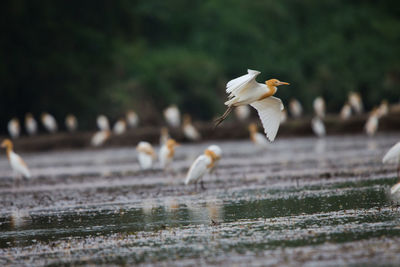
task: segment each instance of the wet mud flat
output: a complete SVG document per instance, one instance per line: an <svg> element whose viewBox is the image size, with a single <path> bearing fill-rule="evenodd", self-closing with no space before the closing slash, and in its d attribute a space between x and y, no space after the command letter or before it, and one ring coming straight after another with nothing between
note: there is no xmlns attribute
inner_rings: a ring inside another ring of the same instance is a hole
<svg viewBox="0 0 400 267"><path fill-rule="evenodd" d="M21 153L33 172L33 179L16 184L11 178L12 174L5 157L0 157L0 265L52 266L67 265L175 265L182 266L205 265L225 266L232 265L276 266L287 265L295 266L372 265L398 265L400 261L400 207L396 196L390 196L389 189L397 180L395 165L381 165L381 159L388 148L400 140L400 132L368 138L362 135L336 136L319 139L313 137L281 138L264 149L258 148L248 141L209 142L182 145L177 151L172 171L165 173L156 166L154 170L142 172L139 167L134 147L30 153ZM182 184L191 161L211 143L220 145L224 154L215 173L204 178L206 191Z"/></svg>

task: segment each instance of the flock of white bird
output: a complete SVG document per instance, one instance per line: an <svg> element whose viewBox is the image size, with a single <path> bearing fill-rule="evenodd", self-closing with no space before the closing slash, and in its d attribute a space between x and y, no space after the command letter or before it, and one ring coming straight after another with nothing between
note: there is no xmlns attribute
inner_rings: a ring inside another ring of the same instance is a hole
<svg viewBox="0 0 400 267"><path fill-rule="evenodd" d="M252 123L248 126L251 141L259 147L264 147L276 137L280 124L286 120L287 116L283 103L279 98L274 97L278 86L290 84L276 79L269 79L264 83L258 83L255 78L261 73L254 70L248 70L248 73L228 82L225 88L229 98L225 103L227 109L223 115L215 121L217 127L233 110L240 121L247 121L251 113L249 105L256 109L264 129L265 135L258 132L256 123ZM139 163L142 170L147 170L152 168L157 156L162 169L169 170L174 158L175 148L180 145L169 136L168 129L163 126L160 137L160 147L158 155L150 143L143 141L138 144L136 148ZM111 130L109 120L104 114L97 117L97 126L99 130L93 136L91 142L92 146L101 146L112 134L119 135L124 133L128 127L137 127L139 123L139 116L132 109L126 113L125 119L118 119ZM205 174L210 173L214 170L222 155L222 151L218 145L212 145L205 149L204 153L198 156L189 169L184 184L199 183L204 188L202 178ZM2 142L1 147L5 148L11 166L17 177L22 176L26 178L31 177L28 167L21 157L14 152L11 140L7 139ZM321 97L317 97L313 103L315 115L311 121L311 128L318 137L326 136L326 130L323 122L326 112L325 100ZM389 110L388 101L382 101L381 105L372 110L365 125L365 131L370 136L374 135L378 129L379 119L387 114ZM360 94L351 92L340 113L341 120L346 120L350 118L352 113L359 114L363 113L363 104ZM182 124L182 131L186 138L192 141L197 141L201 139L201 135L192 123L190 115L184 114ZM170 127L181 128L181 115L177 105L172 105L165 109L163 113L165 119ZM400 179L400 142L391 148L383 158L383 163L394 161L398 163L398 175ZM41 121L45 129L51 133L57 132L58 127L55 118L46 112L41 115ZM25 118L25 127L28 135L35 135L38 130L38 125L32 114L28 113ZM289 103L290 115L294 118L300 118L303 114L303 108L298 100L292 99ZM19 138L21 130L18 119L14 118L8 124L8 130L12 139ZM76 117L71 114L65 117L65 125L68 131L73 132L77 130L78 124ZM400 191L400 182L390 189L393 194Z"/></svg>

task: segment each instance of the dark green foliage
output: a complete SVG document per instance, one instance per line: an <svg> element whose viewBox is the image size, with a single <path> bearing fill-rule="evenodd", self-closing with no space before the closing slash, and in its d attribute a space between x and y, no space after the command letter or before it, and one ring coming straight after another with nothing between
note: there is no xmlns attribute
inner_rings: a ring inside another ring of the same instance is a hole
<svg viewBox="0 0 400 267"><path fill-rule="evenodd" d="M400 4L395 1L343 1L337 0L319 1L315 0L253 1L226 0L190 1L177 0L163 1L154 0L138 1L45 1L11 0L2 2L1 8L0 71L0 118L2 130L10 117L17 115L22 119L26 112L32 112L37 116L43 111L52 112L61 121L68 112L75 113L87 127L93 127L96 114L105 113L114 118L123 114L126 109L133 108L150 120L160 119L160 110L171 103L175 103L185 111L201 119L208 119L224 109L224 86L227 80L245 73L248 67L263 71L259 81L274 77L291 83L290 87L283 88L277 93L285 102L292 97L299 98L307 110L311 110L311 102L316 95L323 95L328 101L328 109L337 112L345 100L348 91L361 91L368 109L379 103L382 98L398 101L400 89Z"/></svg>

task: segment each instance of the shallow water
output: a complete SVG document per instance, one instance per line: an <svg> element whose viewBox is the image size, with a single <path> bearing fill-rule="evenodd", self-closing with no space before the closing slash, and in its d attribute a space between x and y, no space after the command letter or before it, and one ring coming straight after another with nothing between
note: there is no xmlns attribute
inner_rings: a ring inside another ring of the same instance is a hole
<svg viewBox="0 0 400 267"><path fill-rule="evenodd" d="M371 139L361 136L330 137L323 140L308 138L281 139L263 151L246 141L221 143L224 154L216 174L205 178L206 191L195 191L193 186L185 187L182 183L189 163L209 144L185 145L177 152L174 174L165 174L160 170L141 172L136 162L134 149L109 149L102 151L77 151L30 154L23 156L31 167L35 177L29 181L22 181L18 187L12 182L6 161L0 161L2 181L0 191L0 264L56 265L63 264L81 265L94 264L117 265L132 264L157 265L165 263L183 266L200 265L308 265L313 266L381 264L396 265L400 262L400 211L396 198L389 195L390 186L396 182L394 165L383 166L380 161L385 151L399 139L400 135L388 134Z"/></svg>

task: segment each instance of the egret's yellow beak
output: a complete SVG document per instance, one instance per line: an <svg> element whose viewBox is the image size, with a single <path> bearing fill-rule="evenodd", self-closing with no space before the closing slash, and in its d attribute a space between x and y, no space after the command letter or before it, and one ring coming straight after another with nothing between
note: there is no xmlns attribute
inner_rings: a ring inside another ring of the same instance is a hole
<svg viewBox="0 0 400 267"><path fill-rule="evenodd" d="M278 84L279 85L290 85L290 83L284 82L279 81Z"/></svg>

